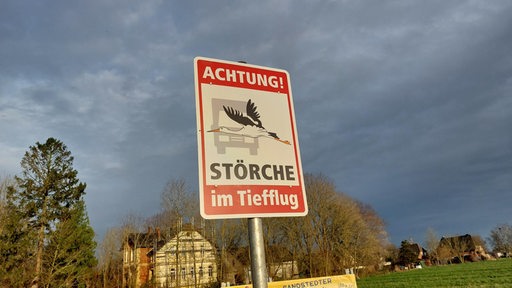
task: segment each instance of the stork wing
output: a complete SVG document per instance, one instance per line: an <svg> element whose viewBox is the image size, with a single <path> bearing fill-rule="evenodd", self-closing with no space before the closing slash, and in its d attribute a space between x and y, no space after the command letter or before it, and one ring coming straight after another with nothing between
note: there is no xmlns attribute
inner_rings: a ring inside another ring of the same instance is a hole
<svg viewBox="0 0 512 288"><path fill-rule="evenodd" d="M246 112L248 116L252 118L255 122L259 119L260 115L259 114L256 110L257 108L253 102L249 99L246 106Z"/></svg>
<svg viewBox="0 0 512 288"><path fill-rule="evenodd" d="M228 117L234 121L242 125L249 125L253 126L255 124L252 120L247 117L243 116L243 114L239 111L230 107L223 106L223 108Z"/></svg>

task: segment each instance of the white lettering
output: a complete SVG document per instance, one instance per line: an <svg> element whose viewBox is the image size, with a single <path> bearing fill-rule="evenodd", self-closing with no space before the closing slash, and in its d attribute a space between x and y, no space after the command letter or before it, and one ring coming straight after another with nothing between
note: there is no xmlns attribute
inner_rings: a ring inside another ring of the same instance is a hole
<svg viewBox="0 0 512 288"><path fill-rule="evenodd" d="M211 67L207 66L204 71L203 74L202 78L209 78L213 80L215 80L215 78Z"/></svg>
<svg viewBox="0 0 512 288"><path fill-rule="evenodd" d="M238 194L240 206L289 206L293 210L299 209L298 195L294 194L280 194L277 189L264 189L261 194L252 194L250 189L245 190L238 190L236 193Z"/></svg>
<svg viewBox="0 0 512 288"><path fill-rule="evenodd" d="M224 81L227 80L219 73L224 72L224 69L220 68L219 68L215 70L215 75L217 79Z"/></svg>
<svg viewBox="0 0 512 288"><path fill-rule="evenodd" d="M213 69L209 66L206 66L203 72L202 78L204 79L217 80L229 82L240 83L247 83L251 85L255 85L276 88L284 88L283 82L283 78L274 75L270 76L263 74L258 73L239 70L235 70L223 68L219 68Z"/></svg>
<svg viewBox="0 0 512 288"><path fill-rule="evenodd" d="M232 195L228 194L217 195L215 190L211 190L211 199L212 207L229 207L233 206L233 199Z"/></svg>

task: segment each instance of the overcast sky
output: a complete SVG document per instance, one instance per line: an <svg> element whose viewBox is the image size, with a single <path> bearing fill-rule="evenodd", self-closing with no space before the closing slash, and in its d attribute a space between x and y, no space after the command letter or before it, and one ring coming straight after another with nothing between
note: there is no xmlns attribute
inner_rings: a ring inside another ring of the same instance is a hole
<svg viewBox="0 0 512 288"><path fill-rule="evenodd" d="M184 178L192 190L198 187L197 149L193 59L197 56L240 61L287 70L290 75L304 172L323 174L334 182L338 190L372 206L386 222L391 241L396 244L405 239L423 242L429 226L440 236L470 233L486 237L497 224L512 222L512 1L138 1L30 1L2 0L0 4L0 177L21 173L20 162L27 148L52 136L64 142L74 157L79 179L87 184L86 203L92 226L101 239L107 228L119 225L125 215L132 213L149 216L160 210L160 195L169 179Z"/></svg>

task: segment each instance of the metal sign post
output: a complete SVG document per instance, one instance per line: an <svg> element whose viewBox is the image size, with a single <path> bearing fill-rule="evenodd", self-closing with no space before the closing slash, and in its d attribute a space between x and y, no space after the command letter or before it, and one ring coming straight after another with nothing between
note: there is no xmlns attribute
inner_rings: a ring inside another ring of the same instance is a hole
<svg viewBox="0 0 512 288"><path fill-rule="evenodd" d="M250 245L251 269L251 273L252 283L254 288L264 288L269 287L267 283L268 279L266 267L263 233L262 228L262 218L249 218L248 221L249 243Z"/></svg>

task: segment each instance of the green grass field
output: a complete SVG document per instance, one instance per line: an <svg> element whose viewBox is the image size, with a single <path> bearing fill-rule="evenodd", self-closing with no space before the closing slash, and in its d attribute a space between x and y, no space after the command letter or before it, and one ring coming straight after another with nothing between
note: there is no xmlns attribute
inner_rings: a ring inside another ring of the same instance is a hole
<svg viewBox="0 0 512 288"><path fill-rule="evenodd" d="M512 287L512 259L501 259L494 261L488 261L440 266L436 266L420 269L416 269L409 271L389 273L390 274L370 276L357 280L357 288L364 288L413 287L505 287Z"/></svg>

